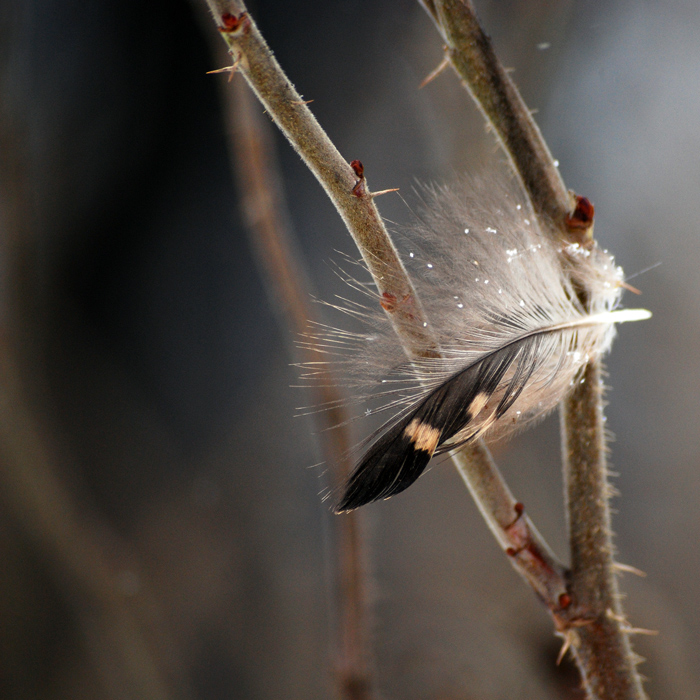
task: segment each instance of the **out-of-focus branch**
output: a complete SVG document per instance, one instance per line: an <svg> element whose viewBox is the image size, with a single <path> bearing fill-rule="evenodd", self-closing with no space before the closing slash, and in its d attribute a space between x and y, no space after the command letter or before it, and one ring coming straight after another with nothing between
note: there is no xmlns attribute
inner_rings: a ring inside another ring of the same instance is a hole
<svg viewBox="0 0 700 700"><path fill-rule="evenodd" d="M620 606L613 565L612 545L599 363L591 363L584 370L582 379L562 406L562 427L564 447L564 466L572 566L570 577L571 605L565 618L555 615L555 622L572 646L590 698L594 700L613 699L638 700L644 697ZM497 58L490 39L482 29L470 0L419 0L435 22L446 43L449 60L497 134L544 228L559 239L593 247L593 208L585 199L568 193L550 153L535 122L513 83ZM583 301L586 296L586 289L580 291Z"/></svg>
<svg viewBox="0 0 700 700"><path fill-rule="evenodd" d="M124 544L95 516L88 515L89 507L79 505L58 477L43 435L26 405L18 373L6 345L0 343L0 494L7 510L51 566L53 575L74 611L87 640L86 646L107 690L119 688L124 697L137 697L167 700L180 696L167 679L153 649L153 640L147 640L142 625L143 617L120 588L121 575L126 571L135 576L138 569Z"/></svg>
<svg viewBox="0 0 700 700"><path fill-rule="evenodd" d="M243 4L236 0L207 0L220 31L230 50L236 67L244 76L273 119L319 180L340 213L361 253L380 293L383 307L389 316L409 358L439 356L439 349L412 285L375 207L361 168L355 160L353 169L340 155L291 84L267 46ZM469 449L470 459L460 458L458 467L502 546L511 557L511 562L532 585L552 611L562 611L568 604L563 568L510 493L485 446L481 443ZM544 564L539 569L526 561L531 556Z"/></svg>
<svg viewBox="0 0 700 700"><path fill-rule="evenodd" d="M227 108L236 178L255 256L272 294L281 324L300 337L316 317L310 303L310 285L293 237L268 120L263 116L260 106L243 80L238 77L230 88L223 91ZM370 671L368 608L366 598L366 571L360 513L354 512L348 518L333 519L336 544L332 555L336 561L338 646L335 673L340 698L344 700L369 700L374 697ZM328 381L313 387L315 403L328 408L316 414L325 460L330 467L333 486L340 487L345 483L352 469L349 434L340 391ZM308 341L304 359L308 362L322 362L326 357Z"/></svg>

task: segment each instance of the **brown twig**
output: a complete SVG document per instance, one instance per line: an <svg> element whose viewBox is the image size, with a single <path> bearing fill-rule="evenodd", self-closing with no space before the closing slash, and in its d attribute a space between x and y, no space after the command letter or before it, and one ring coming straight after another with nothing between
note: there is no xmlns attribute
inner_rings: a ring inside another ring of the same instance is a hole
<svg viewBox="0 0 700 700"><path fill-rule="evenodd" d="M620 700L637 700L645 697L629 641L629 627L622 612L614 564L610 514L608 504L610 487L607 478L602 401L603 387L598 364L589 364L578 383L564 404L561 411L565 482L571 551L571 593L584 624L570 630L572 650L582 673L590 697Z"/></svg>
<svg viewBox="0 0 700 700"><path fill-rule="evenodd" d="M571 548L571 605L565 617L555 615L555 621L571 645L591 699L638 700L644 696L620 606L613 561L600 376L599 363L591 363L584 369L582 380L562 405L562 427L564 446L564 470L567 487L567 510ZM448 47L448 55L456 71L493 127L545 229L558 238L593 247L593 207L586 199L568 193L538 128L514 85L496 57L491 41L481 28L470 0L419 0L435 22Z"/></svg>
<svg viewBox="0 0 700 700"><path fill-rule="evenodd" d="M309 302L309 280L296 249L269 126L245 81L238 79L224 92L231 132L236 179L255 257L274 297L274 306L279 312L281 325L292 330L300 338L317 317ZM344 700L369 700L374 697L370 669L368 609L366 598L366 571L360 512L354 512L347 518L334 519L336 546L333 553L337 570L337 627L338 633L336 675L340 697ZM328 407L316 414L326 463L331 466L331 477L336 488L343 485L351 473L350 441L342 395L331 382L323 382L313 387L314 403ZM305 362L321 362L325 358L310 338L305 347Z"/></svg>
<svg viewBox="0 0 700 700"><path fill-rule="evenodd" d="M376 283L379 294L394 301L391 320L409 356L429 357L437 355L438 350L428 330L428 322L397 252L390 239L375 205L360 162L348 163L337 150L280 67L242 2L231 0L207 0L221 33L242 73L272 118L319 181L334 204L361 252L364 260Z"/></svg>
<svg viewBox="0 0 700 700"><path fill-rule="evenodd" d="M254 22L240 1L207 0L218 26L239 68L273 119L319 180L341 215L356 243L381 295L382 305L391 320L409 358L438 357L439 350L411 283L373 202L367 186L362 163L354 161L349 165L338 152L293 87L266 45ZM568 605L563 568L511 495L485 446L479 443L470 449L471 460L460 457L457 465L503 549L510 554L511 563L528 580L552 611L563 612ZM531 566L530 555L543 564L539 567Z"/></svg>
<svg viewBox="0 0 700 700"><path fill-rule="evenodd" d="M544 229L554 229L561 238L561 231L567 232L564 223L575 206L538 127L514 84L496 56L490 37L483 31L472 5L468 0L435 0L421 2L433 19L446 44L448 58L482 112L491 125L521 182Z"/></svg>

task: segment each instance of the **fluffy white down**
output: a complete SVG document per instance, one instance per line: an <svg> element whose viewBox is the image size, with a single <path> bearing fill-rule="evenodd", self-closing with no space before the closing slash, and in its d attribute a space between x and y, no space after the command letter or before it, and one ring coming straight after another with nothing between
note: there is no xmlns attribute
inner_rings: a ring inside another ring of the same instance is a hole
<svg viewBox="0 0 700 700"><path fill-rule="evenodd" d="M358 333L323 326L308 334L334 357L328 367L356 392L355 400L366 404L365 413L389 410L395 413L388 423L405 414L430 391L457 372L508 344L522 343L521 364L514 363L486 407L466 429L438 451L444 450L488 431L488 437L501 437L548 412L565 396L582 365L608 351L614 335L615 310L622 294L623 271L605 250L556 243L542 233L532 213L512 193L493 183L470 183L422 189L422 205L412 226L397 233L403 258L444 358L408 362L372 287L345 274L347 283L372 298L370 307L343 299L333 307L362 320L367 331ZM528 375L524 390L506 413L495 422L488 416L510 386L515 371ZM306 366L306 378L327 379L326 369L318 365ZM573 286L586 290L588 301L584 309ZM530 363L524 373L522 362Z"/></svg>

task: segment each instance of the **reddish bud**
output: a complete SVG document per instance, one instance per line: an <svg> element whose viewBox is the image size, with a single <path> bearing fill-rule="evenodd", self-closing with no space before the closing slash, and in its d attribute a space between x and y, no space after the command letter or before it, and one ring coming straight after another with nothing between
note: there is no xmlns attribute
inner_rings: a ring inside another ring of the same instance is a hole
<svg viewBox="0 0 700 700"><path fill-rule="evenodd" d="M587 230L592 226L594 217L594 205L585 197L576 195L576 205L573 212L566 218L566 225L569 230Z"/></svg>
<svg viewBox="0 0 700 700"><path fill-rule="evenodd" d="M360 160L352 160L350 165L354 172L357 177L361 179L364 177L364 166Z"/></svg>
<svg viewBox="0 0 700 700"><path fill-rule="evenodd" d="M384 310L390 313L395 312L397 305L397 297L389 292L382 292L382 298L380 304Z"/></svg>
<svg viewBox="0 0 700 700"><path fill-rule="evenodd" d="M563 593L559 596L558 600L560 608L564 609L568 608L571 604L572 600L571 596L567 593Z"/></svg>
<svg viewBox="0 0 700 700"><path fill-rule="evenodd" d="M220 31L226 33L234 32L240 29L247 21L247 13L243 12L239 17L228 13L221 15L221 20L224 26L220 27Z"/></svg>

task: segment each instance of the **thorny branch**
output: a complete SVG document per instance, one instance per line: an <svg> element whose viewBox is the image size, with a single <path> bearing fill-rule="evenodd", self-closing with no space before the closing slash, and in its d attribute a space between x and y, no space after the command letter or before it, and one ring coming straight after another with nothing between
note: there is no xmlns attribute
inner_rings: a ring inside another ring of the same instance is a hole
<svg viewBox="0 0 700 700"><path fill-rule="evenodd" d="M359 161L347 162L327 136L272 54L242 2L231 0L207 0L237 66L272 118L319 181L338 211L357 245L381 295L392 308L391 320L409 356L435 357L438 350L427 329L428 324L415 292L396 250L387 233L369 190L362 165Z"/></svg>
<svg viewBox="0 0 700 700"><path fill-rule="evenodd" d="M404 267L372 200L361 163L354 161L349 165L338 152L279 66L242 2L231 0L207 0L223 38L229 47L236 69L241 72L272 118L320 182L342 217L374 279L383 307L391 320L409 358L439 356L439 349ZM455 459L457 466L500 545L507 552L514 567L532 586L555 616L565 615L570 603L562 564L558 562L504 482L485 446L479 442Z"/></svg>
<svg viewBox="0 0 700 700"><path fill-rule="evenodd" d="M485 117L490 123L521 182L544 229L555 228L560 236L566 219L573 209L572 197L567 190L540 131L513 82L498 59L489 36L485 34L470 3L463 0L419 0L433 19L446 44L447 57Z"/></svg>
<svg viewBox="0 0 700 700"><path fill-rule="evenodd" d="M571 592L576 605L585 617L586 624L570 630L572 650L583 675L590 697L620 700L645 698L629 639L629 624L624 620L614 567L610 512L608 506L610 488L607 479L606 450L602 405L603 385L598 364L590 364L562 408L563 447L571 552Z"/></svg>
<svg viewBox="0 0 700 700"><path fill-rule="evenodd" d="M571 550L570 590L571 594L570 623L559 627L573 650L590 699L638 700L645 697L628 637L629 628L621 611L614 568L602 403L602 392L599 363L591 363L583 371L581 381L563 403L561 416L567 513ZM496 57L491 41L481 28L470 0L419 0L435 22L447 45L447 56L484 114L490 121L545 229L558 238L587 246L593 246L593 208L587 200L568 193L538 128L514 85Z"/></svg>

